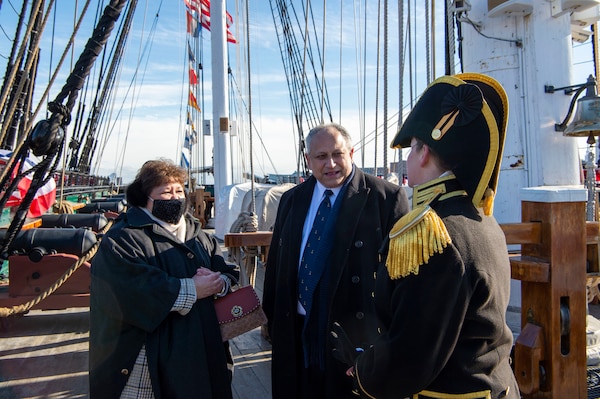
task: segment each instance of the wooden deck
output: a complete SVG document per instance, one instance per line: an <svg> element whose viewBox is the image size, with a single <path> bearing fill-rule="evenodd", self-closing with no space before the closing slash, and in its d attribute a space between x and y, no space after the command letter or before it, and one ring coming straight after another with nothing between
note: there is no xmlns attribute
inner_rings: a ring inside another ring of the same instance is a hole
<svg viewBox="0 0 600 399"><path fill-rule="evenodd" d="M1 319L0 338L0 399L88 398L88 363L89 313L88 308L71 308L60 311L45 311L35 310L26 315L13 319ZM232 386L233 398L240 399L271 398L270 366L271 362L271 346L261 335L260 329L258 328L231 341L235 364L234 376ZM518 312L510 311L507 315L509 326L516 337L520 331L520 316ZM258 294L262 297L264 266L260 264L257 269L255 285ZM589 313L600 319L600 305L589 305Z"/></svg>
<svg viewBox="0 0 600 399"><path fill-rule="evenodd" d="M46 311L34 310L19 318L4 319L0 331L0 399L88 398L88 390L89 308L71 308L59 311ZM261 336L260 327L230 341L234 357L235 367L232 387L234 399L271 398L270 362L271 358L271 345ZM257 276L257 291L262 297L262 266L259 266Z"/></svg>

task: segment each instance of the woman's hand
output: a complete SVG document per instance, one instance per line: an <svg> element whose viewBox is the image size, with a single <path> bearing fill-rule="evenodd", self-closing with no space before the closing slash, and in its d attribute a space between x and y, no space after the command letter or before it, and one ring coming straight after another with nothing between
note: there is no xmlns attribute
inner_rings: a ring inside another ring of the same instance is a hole
<svg viewBox="0 0 600 399"><path fill-rule="evenodd" d="M192 278L194 282L196 290L196 295L198 299L205 298L216 294L220 292L223 288L224 282L222 278L220 278L220 272L214 272L206 268L198 268L196 274Z"/></svg>

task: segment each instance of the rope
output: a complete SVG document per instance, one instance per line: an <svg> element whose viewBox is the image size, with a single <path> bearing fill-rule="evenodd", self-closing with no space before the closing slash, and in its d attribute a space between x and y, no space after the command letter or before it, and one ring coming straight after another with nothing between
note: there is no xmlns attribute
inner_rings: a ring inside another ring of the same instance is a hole
<svg viewBox="0 0 600 399"><path fill-rule="evenodd" d="M34 173L28 190L16 211L0 247L0 256L3 260L8 258L8 249L16 236L24 224L30 207L39 188L43 186L52 178L60 159L60 154L63 148L64 136L60 145L55 146L51 151L42 161L26 172L20 174L12 182L8 190L6 190L4 195L0 202L1 207L3 208L8 198L20 180L27 174ZM23 146L20 151L21 160L19 164L13 164L14 168L18 165L21 169L25 162L27 155L27 146ZM53 124L55 128L59 128L57 124ZM54 164L50 164L54 159Z"/></svg>
<svg viewBox="0 0 600 399"><path fill-rule="evenodd" d="M259 249L255 246L248 246L244 247L232 247L228 249L228 257L240 266L240 281L241 285L254 285L255 279L255 267L256 259L259 254ZM240 213L238 217L233 223L230 229L230 233L249 232L256 232L258 229L257 215L252 212L245 211Z"/></svg>
<svg viewBox="0 0 600 399"><path fill-rule="evenodd" d="M79 91L82 87L96 59L102 50L107 41L122 10L126 3L126 0L113 0L106 8L85 48L79 58L61 91L57 96L55 102L61 102L68 97L67 104L68 109L72 110Z"/></svg>
<svg viewBox="0 0 600 399"><path fill-rule="evenodd" d="M74 214L75 212L74 208L72 204L62 200L58 203L57 203L53 206L53 210L55 213L64 214Z"/></svg>
<svg viewBox="0 0 600 399"><path fill-rule="evenodd" d="M48 148L36 148L42 154L38 154L33 147L34 155L45 155L45 157L36 167L30 186L11 223L0 249L0 256L7 259L7 251L15 236L22 228L30 206L38 189L48 182L56 169L64 146L65 138L59 130L64 129L71 121L71 112L78 94L94 63L106 43L127 0L113 0L106 8L95 29L61 91L54 101L49 103L48 109L52 114L48 121L50 125L50 141L46 142ZM0 179L3 187L17 164L16 160L21 159L21 168L33 141L32 136L33 131L30 131L23 141L18 144L15 153L23 158L10 157ZM3 209L7 197L12 191L22 176L20 173L18 178L13 180L9 188L0 202ZM61 103L67 98L66 106ZM50 168L53 158L54 162Z"/></svg>
<svg viewBox="0 0 600 399"><path fill-rule="evenodd" d="M233 223L230 229L230 233L249 232L256 232L258 229L257 215L252 212L245 211L240 213L238 217Z"/></svg>
<svg viewBox="0 0 600 399"><path fill-rule="evenodd" d="M20 64L24 58L27 48L27 44L31 39L31 33L34 29L35 25L35 20L43 5L42 0L36 0L32 5L29 23L23 36L23 40L18 52L16 59L16 63ZM2 87L3 91L0 95L0 109L4 110L5 105L12 90L12 86L16 78L18 68L15 67L10 70L9 74L5 78L5 82L8 82ZM31 47L36 52L41 35L37 35ZM24 70L28 71L36 57L29 57ZM23 88L25 77L23 76L20 83L20 91ZM8 110L4 115L11 115Z"/></svg>
<svg viewBox="0 0 600 399"><path fill-rule="evenodd" d="M99 238L97 242L84 254L66 271L63 274L56 282L37 297L23 304L10 307L0 307L0 317L7 317L18 314L26 313L31 309L49 296L62 286L81 265L92 258L96 253L100 244L102 235L112 226L113 222L111 219L106 226L97 234Z"/></svg>

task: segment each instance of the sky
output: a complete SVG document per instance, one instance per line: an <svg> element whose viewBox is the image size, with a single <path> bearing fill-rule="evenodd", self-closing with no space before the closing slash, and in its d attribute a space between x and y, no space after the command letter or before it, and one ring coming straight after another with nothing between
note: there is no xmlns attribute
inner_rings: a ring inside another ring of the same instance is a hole
<svg viewBox="0 0 600 399"><path fill-rule="evenodd" d="M186 108L189 90L185 7L182 0L139 0L128 44L122 60L118 94L114 100L114 109L122 108L122 112L111 114L103 137L109 137L96 170L99 175L118 174L126 182L130 181L145 160L164 157L179 161L186 120ZM353 136L356 150L354 159L358 166L383 166L382 149L387 148L388 162L397 161L398 153L388 149L380 135L376 150L371 133L383 121L383 51L378 52L377 0L355 0L340 2L311 2L319 7L326 3L326 10L314 8L316 29L325 39L325 76L334 121L343 124ZM229 61L237 87L245 96L244 108L251 104L253 124L253 166L255 175L262 176L271 173L290 174L296 171L297 142L285 73L269 0L248 2L249 26L247 32L244 24L246 3L227 0L227 8L234 21L230 29L240 43L228 45ZM41 53L36 95L40 96L48 81L48 76L60 57L85 1L79 0L57 0L55 11L49 19L40 43ZM389 2L387 89L388 119L388 143L395 134L399 100L398 10L396 2ZM425 60L424 24L420 22L411 27L414 42L419 41L405 68L403 102L406 112L410 106L410 98L415 98L426 87L427 81L423 65ZM92 1L75 42L74 51L66 58L64 70L58 77L48 95L53 100L66 80L69 66L74 64L91 34L97 13L103 10ZM6 0L0 4L0 66L9 53L20 4L19 0ZM204 66L204 95L197 98L204 113L203 119L212 119L211 88L210 32L204 30L199 46L204 54L199 60ZM432 44L436 49L435 77L442 74L443 26L441 16L434 30L437 41ZM210 162L211 139L206 137L205 158ZM92 94L81 92L80 99L89 107ZM421 21L424 10L416 7L416 21ZM250 58L250 95L248 99L248 54ZM301 7L304 1L294 0L295 7ZM439 4L433 12L442 13L443 7ZM363 149L360 140L363 134L367 143ZM362 29L365 19L368 23L366 32ZM37 119L44 118L45 106ZM98 71L94 68L90 74L95 77ZM583 46L579 51L585 54L588 50ZM380 84L375 83L378 69ZM202 131L198 121L195 130ZM418 64L411 73L408 68ZM408 80L409 73L416 78ZM412 94L407 91L410 83Z"/></svg>
<svg viewBox="0 0 600 399"><path fill-rule="evenodd" d="M126 182L145 160L163 157L178 160L185 121L185 108L188 96L185 9L183 1L139 0L120 80L123 90L130 85L137 60L141 58L146 70L138 72L137 81L144 80L136 90L134 101L128 98L120 115L113 115L110 139L103 153L99 174L111 174L119 167L119 154L125 154L121 174ZM374 82L377 65L377 1L355 1L344 5L342 12L339 3L327 2L327 10L315 10L315 21L320 31L325 14L325 78L327 83L334 121L346 126L356 142L360 140L361 129L368 133L375 129L375 105L379 108L378 125L383 119L383 82L377 87ZM254 134L254 168L257 175L272 173L289 174L296 170L296 141L286 78L269 1L249 2L250 69ZM55 65L74 26L73 1L58 0L55 14L50 18L40 44L42 51L38 87L46 87L50 69L47 55L52 54ZM241 40L237 45L228 45L231 67L238 86L247 87L246 71L247 44L244 25L245 3L229 0L226 7L235 20L230 30ZM397 9L389 9L389 40L388 117L398 114L398 68ZM0 9L0 60L6 60L20 4L15 0L6 0ZM212 118L210 82L210 32L203 31L205 96L197 99L207 118ZM75 62L92 31L96 10L92 4L76 39L74 52L64 63L68 66ZM373 166L375 147L373 143L363 151L356 149L355 160L361 166ZM49 96L52 100L66 80L66 70L57 80ZM151 33L153 37L151 49L140 43ZM361 24L366 13L368 22L367 34L363 33ZM382 165L383 144L380 140L378 166ZM395 126L388 133L388 142L393 137ZM389 151L388 161L393 161L394 153ZM83 7L83 1L77 1L78 11ZM364 110L360 99L365 93ZM295 1L297 8L303 3ZM210 158L209 143L206 150Z"/></svg>

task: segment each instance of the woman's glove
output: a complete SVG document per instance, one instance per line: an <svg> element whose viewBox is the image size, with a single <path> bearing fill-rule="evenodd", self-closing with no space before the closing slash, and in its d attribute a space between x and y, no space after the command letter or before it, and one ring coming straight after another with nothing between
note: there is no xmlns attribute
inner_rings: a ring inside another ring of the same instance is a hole
<svg viewBox="0 0 600 399"><path fill-rule="evenodd" d="M355 346L351 341L345 331L339 323L335 322L334 321L331 333L333 347L332 354L334 358L347 365L354 366L355 358L364 350Z"/></svg>

